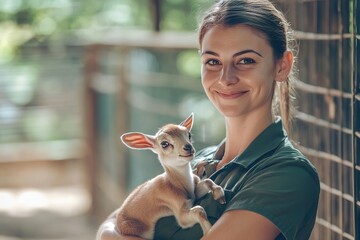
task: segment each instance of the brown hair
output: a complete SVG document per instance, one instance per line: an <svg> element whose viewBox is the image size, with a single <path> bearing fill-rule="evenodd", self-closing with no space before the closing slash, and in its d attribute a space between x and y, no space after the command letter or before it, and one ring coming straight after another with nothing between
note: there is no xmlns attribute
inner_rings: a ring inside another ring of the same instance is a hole
<svg viewBox="0 0 360 240"><path fill-rule="evenodd" d="M199 43L201 47L203 38L208 30L217 25L221 25L226 27L230 27L239 24L245 24L263 33L273 50L274 57L279 60L287 50L291 50L296 57L296 43L293 37L293 33L287 21L282 13L268 0L221 0L214 4L205 14L201 22L199 29ZM275 95L273 101L273 110L274 114L280 114L282 118L285 129L290 133L291 129L291 123L293 115L293 108L292 101L294 97L293 81L296 81L296 69L294 64L287 80L282 82L277 82L275 90Z"/></svg>

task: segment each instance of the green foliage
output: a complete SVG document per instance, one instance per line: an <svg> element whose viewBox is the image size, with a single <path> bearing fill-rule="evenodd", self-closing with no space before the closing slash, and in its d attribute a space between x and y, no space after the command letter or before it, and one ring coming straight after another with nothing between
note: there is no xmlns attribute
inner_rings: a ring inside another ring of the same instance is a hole
<svg viewBox="0 0 360 240"><path fill-rule="evenodd" d="M1 0L0 9L0 67L3 75L0 81L0 95L5 96L0 105L0 142L33 141L58 140L76 137L81 134L81 130L78 126L80 119L78 108L77 87L82 76L82 48L67 45L71 40L70 36L77 36L85 32L90 36L98 36L98 32L105 32L109 30L136 29L150 30L154 28L151 0ZM194 88L201 89L200 74L200 59L196 50L170 51L170 54L159 54L156 65L154 59L150 57L148 64L152 71L163 71L167 74L177 74L185 77L171 83L180 87L181 91L166 91L162 89L154 90L155 95L163 97L174 104L190 89ZM161 8L161 31L195 31L197 25L196 20L199 11L209 1L175 0L163 0ZM143 55L139 57L140 61L146 59Z"/></svg>
<svg viewBox="0 0 360 240"><path fill-rule="evenodd" d="M177 67L179 70L181 74L190 76L195 78L199 78L200 76L200 72L201 64L200 57L199 53L195 50L188 50L180 53L179 54L177 60Z"/></svg>
<svg viewBox="0 0 360 240"><path fill-rule="evenodd" d="M57 37L64 36L70 32L82 29L95 30L106 28L138 28L152 30L154 23L152 22L154 13L150 10L152 1L148 0L38 0L2 0L0 6L0 52L2 53L0 57L0 62L8 60L15 56L18 48L31 40L36 43L48 42ZM161 8L161 31L194 31L197 26L197 17L201 9L208 5L208 1L203 0L199 1L183 0L163 0Z"/></svg>
<svg viewBox="0 0 360 240"><path fill-rule="evenodd" d="M15 56L17 48L25 44L30 40L37 43L48 42L58 36L66 36L69 32L81 29L96 30L101 28L112 27L151 28L149 7L143 0L122 0L118 1L112 0L106 0L102 1L94 0L79 0L75 1L67 0L2 0L2 4L0 4L0 35L2 36L0 40L0 62L10 59Z"/></svg>

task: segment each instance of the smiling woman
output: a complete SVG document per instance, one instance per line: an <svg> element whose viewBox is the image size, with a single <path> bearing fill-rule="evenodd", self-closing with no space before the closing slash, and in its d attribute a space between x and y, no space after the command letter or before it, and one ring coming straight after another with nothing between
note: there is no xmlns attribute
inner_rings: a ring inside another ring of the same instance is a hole
<svg viewBox="0 0 360 240"><path fill-rule="evenodd" d="M201 48L205 33L209 33L214 26L219 26L232 27L241 24L251 27L254 34L266 41L271 48L274 58L278 60L289 50L293 54L288 54L287 58L295 56L297 50L293 32L283 14L279 11L269 2L253 1L250 5L241 1L219 1L223 3L211 7L204 18L199 31L199 41ZM293 83L296 79L296 67L293 63L290 70L285 81L277 82L275 90L275 97L273 101L273 112L282 116L285 129L290 131L293 112L294 111L291 102L294 94ZM219 37L220 44L227 44L233 37L223 40ZM294 63L295 59L288 60ZM245 41L248 36L243 36ZM251 38L247 42L251 42Z"/></svg>
<svg viewBox="0 0 360 240"><path fill-rule="evenodd" d="M207 96L225 120L226 132L225 138L218 146L206 148L198 152L195 167L200 176L209 178L224 188L227 205L221 206L207 197L196 203L204 207L213 226L208 233L202 236L200 229L196 227L184 230L178 228L173 218L163 218L158 222L155 232L155 239L239 239L239 235L244 239L268 240L273 239L308 239L314 226L319 194L319 180L316 170L303 154L292 145L286 132L290 133L292 88L291 83L294 78L294 55L291 42L291 30L283 15L267 0L223 0L216 3L206 12L199 29L199 42L201 58L201 73L202 85Z"/></svg>
<svg viewBox="0 0 360 240"><path fill-rule="evenodd" d="M225 139L217 145L198 151L193 163L194 171L202 178L209 178L224 189L226 204L222 205L212 199L211 195L207 194L193 203L204 208L209 220L213 224L210 230L204 235L198 224L183 230L177 223L174 217L164 217L158 220L155 227L154 239L201 239L205 240L222 239L230 240L235 239L266 240L275 239L301 240L309 238L315 221L319 194L319 180L316 170L303 154L293 145L287 134L290 130L291 80L293 79L294 57L290 42L291 38L289 27L283 15L267 0L223 0L215 3L205 14L199 28L199 51L201 55L201 84L210 101L225 120ZM118 236L111 239L139 239L132 236ZM210 117L205 120L213 123L214 119ZM162 142L164 148L168 147L167 142ZM275 103L281 102L280 108ZM115 226L111 222L109 226Z"/></svg>
<svg viewBox="0 0 360 240"><path fill-rule="evenodd" d="M217 109L230 115L245 114L251 111L254 116L261 117L264 113L271 117L271 106L275 83L274 79L278 81L283 81L287 76L291 68L292 60L291 56L281 59L275 63L271 47L267 44L267 40L260 33L245 25L237 25L239 26L229 27L216 26L210 29L204 37L201 48L202 58L202 82L206 93ZM225 43L222 39L228 39ZM292 55L289 52L285 54ZM221 38L216 36L222 36Z"/></svg>

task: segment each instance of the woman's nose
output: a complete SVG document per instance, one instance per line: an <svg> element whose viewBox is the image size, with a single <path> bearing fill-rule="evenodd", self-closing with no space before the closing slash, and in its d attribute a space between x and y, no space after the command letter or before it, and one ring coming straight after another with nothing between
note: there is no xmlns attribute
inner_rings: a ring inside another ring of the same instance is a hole
<svg viewBox="0 0 360 240"><path fill-rule="evenodd" d="M231 85L237 83L239 80L237 73L236 68L230 64L231 65L224 65L224 67L223 67L220 79L220 82L224 84L225 85Z"/></svg>

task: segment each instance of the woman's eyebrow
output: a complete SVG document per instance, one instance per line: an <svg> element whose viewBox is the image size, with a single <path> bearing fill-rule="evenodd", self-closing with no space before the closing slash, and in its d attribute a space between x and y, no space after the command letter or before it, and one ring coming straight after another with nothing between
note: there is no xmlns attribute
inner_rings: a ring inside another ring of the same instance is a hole
<svg viewBox="0 0 360 240"><path fill-rule="evenodd" d="M204 51L200 54L202 55L209 54L210 55L219 56L219 54L216 54L218 53L211 51L207 50L205 51Z"/></svg>
<svg viewBox="0 0 360 240"><path fill-rule="evenodd" d="M238 52L233 55L234 57L237 56L248 53L254 53L259 56L262 57L263 57L260 53L252 49L248 49L246 50L245 50Z"/></svg>
<svg viewBox="0 0 360 240"><path fill-rule="evenodd" d="M243 54L250 53L254 53L259 56L262 57L263 57L260 53L252 49L247 49L242 51L241 51L234 54L233 56L235 57ZM219 56L219 54L215 52L208 50L204 51L200 54L203 55L208 54L210 55Z"/></svg>

